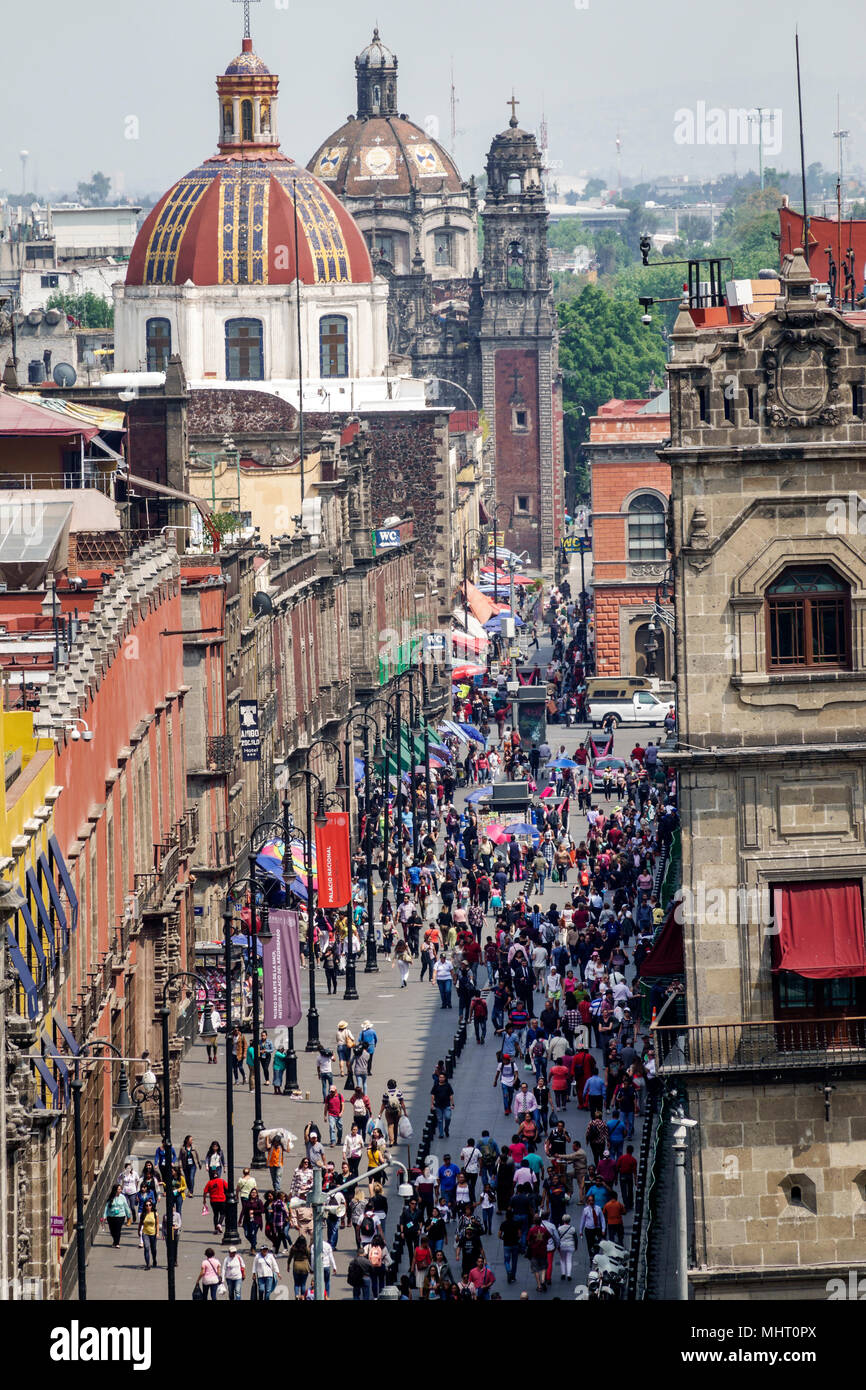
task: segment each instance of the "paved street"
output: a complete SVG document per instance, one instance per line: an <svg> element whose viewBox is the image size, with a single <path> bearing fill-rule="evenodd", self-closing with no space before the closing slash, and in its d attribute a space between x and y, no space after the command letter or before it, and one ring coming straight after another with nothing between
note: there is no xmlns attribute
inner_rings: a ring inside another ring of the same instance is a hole
<svg viewBox="0 0 866 1390"><path fill-rule="evenodd" d="M377 973L365 974L361 963L357 975L358 1000L348 1003L340 995L327 997L323 973L318 971L317 990L321 1041L334 1048L337 1022L345 1016L356 1035L367 1018L380 1036L368 1090L376 1112L386 1080L394 1076L403 1090L417 1139L427 1114L434 1067L450 1047L459 1017L456 1002L452 1011L441 1010L438 989L428 981L420 983L420 962L413 963L408 989L400 991L398 973L383 958ZM452 1080L456 1098L450 1141L435 1141L432 1152L440 1159L446 1150L456 1159L467 1138L487 1129L501 1147L511 1141L515 1129L512 1119L503 1115L499 1087L492 1084L496 1066L496 1044L489 1024L486 1044L478 1045L471 1030ZM204 1044L197 1042L182 1065L183 1107L172 1116L174 1147L190 1132L202 1158L214 1137L224 1145L226 1132L223 1051L217 1067L207 1065ZM135 1227L128 1228L116 1252L105 1229L99 1236L89 1259L89 1297L96 1298L165 1299L166 1269L146 1273ZM302 1100L278 1096L263 1085L263 1116L266 1127L286 1125L299 1139L282 1181L286 1190L297 1158L303 1155L302 1137L305 1124L315 1119L327 1134L313 1054L305 1053L306 1017L295 1031ZM177 1298L189 1299L205 1247L213 1241L211 1216L202 1214L200 1173L195 1195L185 1201L177 1283ZM538 1297L527 1259L519 1259L516 1283L507 1285L496 1214L491 1237L485 1239L485 1252L496 1277L496 1289L504 1299L518 1299L523 1289ZM235 1180L252 1154L253 1096L245 1084L234 1087ZM341 1231L331 1297L352 1297L344 1276L355 1245L352 1231ZM572 752L585 736L586 728L550 726L549 742ZM584 1143L589 1114L572 1101L565 1115L568 1134ZM386 1190L390 1204L387 1227L389 1240L402 1207L395 1174ZM570 885L548 884L543 895L545 904L570 902ZM645 740L648 730L629 727L617 734L616 753L631 747L637 733ZM575 1256L574 1282L582 1282L589 1266L583 1243ZM154 1136L135 1145L137 1165L154 1154ZM573 812L571 831L580 840L586 822ZM410 1163L415 1140L393 1155ZM575 1196L570 1209L576 1226L581 1210ZM555 1260L553 1293L560 1289L559 1266ZM642 1122L638 1120L633 1143L638 1152ZM267 1169L261 1169L262 1191L270 1187ZM540 662L549 660L550 647L542 642ZM467 791L457 790L456 803L463 805ZM453 1239L445 1248L453 1262ZM400 1273L408 1269L405 1255ZM627 1237L631 1216L626 1218Z"/></svg>

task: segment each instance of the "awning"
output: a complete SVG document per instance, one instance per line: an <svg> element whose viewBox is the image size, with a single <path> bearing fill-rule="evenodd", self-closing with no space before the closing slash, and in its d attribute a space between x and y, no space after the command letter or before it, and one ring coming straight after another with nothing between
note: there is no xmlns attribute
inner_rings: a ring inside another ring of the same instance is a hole
<svg viewBox="0 0 866 1390"><path fill-rule="evenodd" d="M7 922L7 949L26 996L28 1017L32 1020L39 1015L38 988L13 931Z"/></svg>
<svg viewBox="0 0 866 1390"><path fill-rule="evenodd" d="M98 427L80 420L74 420L66 416L60 417L55 411L45 408L40 402L32 403L22 397L3 390L0 394L0 437L44 437L56 436L63 438L75 434L89 440L99 432Z"/></svg>
<svg viewBox="0 0 866 1390"><path fill-rule="evenodd" d="M56 1014L53 1015L55 1027L67 1045L72 1056L78 1055L80 1048L71 1030L61 1017Z"/></svg>
<svg viewBox="0 0 866 1390"><path fill-rule="evenodd" d="M26 879L30 895L31 903L35 906L41 927L49 943L50 961L52 970L57 950L51 918L41 892L35 871L31 866L26 870Z"/></svg>
<svg viewBox="0 0 866 1390"><path fill-rule="evenodd" d="M826 882L816 881L784 883L773 887L775 919L779 929L774 939L774 972L788 970L810 979L857 978L866 976L866 952L861 884L859 880L838 880Z"/></svg>
<svg viewBox="0 0 866 1390"><path fill-rule="evenodd" d="M452 630L450 636L453 650L459 648L454 654L465 659L467 652L476 655L485 655L489 646L489 636L485 633L483 637L473 636L458 630Z"/></svg>
<svg viewBox="0 0 866 1390"><path fill-rule="evenodd" d="M22 903L18 910L24 923L40 968L40 977L44 974L46 967L46 957L40 934L35 925L29 907L26 903Z"/></svg>
<svg viewBox="0 0 866 1390"><path fill-rule="evenodd" d="M70 502L39 502L38 525L32 525L32 502L11 501L3 503L0 536L0 577L9 589L36 589L42 585L48 573L56 574L68 567L69 526L73 510Z"/></svg>
<svg viewBox="0 0 866 1390"><path fill-rule="evenodd" d="M486 597L480 591L471 581L467 580L461 588L461 592L465 592L470 611L482 625L496 612L494 604Z"/></svg>
<svg viewBox="0 0 866 1390"><path fill-rule="evenodd" d="M54 881L48 861L44 853L39 856L38 865L44 884L47 889L54 913L60 925L63 936L63 942L64 950L68 945L69 934L66 913L57 886Z"/></svg>
<svg viewBox="0 0 866 1390"><path fill-rule="evenodd" d="M30 1060L33 1067L41 1076L53 1100L55 1108L60 1108L59 1097L59 1084L47 1063L40 1057L31 1055Z"/></svg>
<svg viewBox="0 0 866 1390"><path fill-rule="evenodd" d="M49 410L70 422L72 427L93 426L94 430L119 433L126 429L124 412L53 397L44 397L34 393L27 393L26 400Z"/></svg>
<svg viewBox="0 0 866 1390"><path fill-rule="evenodd" d="M666 917L651 950L641 965L641 978L656 978L664 976L678 975L684 973L684 950L682 921L678 919L678 911L681 907L681 898L675 897L671 904Z"/></svg>
<svg viewBox="0 0 866 1390"><path fill-rule="evenodd" d="M453 610L452 617L459 628L468 632L470 636L488 640L487 636L482 625L471 611L467 614L465 609L461 608Z"/></svg>
<svg viewBox="0 0 866 1390"><path fill-rule="evenodd" d="M77 929L79 907L77 895L70 875L56 837L51 835L48 842L50 860L57 871L71 909L71 928L73 932Z"/></svg>

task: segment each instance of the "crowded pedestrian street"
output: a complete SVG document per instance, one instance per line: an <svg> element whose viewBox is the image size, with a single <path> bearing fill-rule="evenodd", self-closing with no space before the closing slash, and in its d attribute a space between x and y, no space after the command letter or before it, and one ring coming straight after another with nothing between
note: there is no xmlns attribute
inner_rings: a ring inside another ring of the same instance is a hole
<svg viewBox="0 0 866 1390"><path fill-rule="evenodd" d="M549 747L512 757L508 724L492 726L483 750L496 772L535 778L535 806L562 808L557 831L534 830L521 857L513 834L492 845L484 809L490 790L471 765L438 813L439 832L425 872L408 872L406 910L380 930L376 970L365 971L363 949L357 960L357 999L344 1000L345 972L328 972L324 938L316 973L319 1049L305 1051L307 1018L294 1030L299 1089L282 1088L283 1044L262 1047L262 1141L253 1155L252 1044L223 1033L202 1008L198 1038L181 1065L183 1104L171 1122L180 1231L177 1243L176 1296L280 1296L312 1297L314 1253L309 1199L314 1164L322 1165L324 1190L358 1175L360 1179L328 1214L324 1259L327 1297L340 1299L388 1295L411 1299L584 1297L593 1286L592 1257L603 1239L629 1249L637 1160L655 1067L635 978L634 951L644 952L661 920L652 890L660 816L668 791L654 788L624 745L652 746L652 730L628 729L604 744L634 771L633 786L590 788L578 756L588 730L578 722L549 726ZM120 1180L130 1207L123 1222L108 1208L89 1260L91 1297L164 1298L165 1228L148 1240L147 1224L160 1225L165 1155L153 1136L139 1136ZM234 1177L239 1203L240 1239L229 1248L221 1244L225 1191L225 1046L234 1052ZM548 601L536 665L555 671L571 631L564 604L559 627L557 596ZM417 1153L430 1112L436 1117L428 1151ZM480 811L479 837L469 854L466 831ZM455 1031L465 1019L466 1045L453 1057ZM368 1181L364 1172L390 1159L397 1163ZM631 872L620 846L629 839ZM580 658L572 638L571 670Z"/></svg>

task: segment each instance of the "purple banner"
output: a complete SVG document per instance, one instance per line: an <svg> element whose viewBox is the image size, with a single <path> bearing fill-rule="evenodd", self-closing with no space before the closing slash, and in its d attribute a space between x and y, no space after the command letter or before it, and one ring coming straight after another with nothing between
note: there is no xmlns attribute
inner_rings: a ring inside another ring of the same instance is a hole
<svg viewBox="0 0 866 1390"><path fill-rule="evenodd" d="M302 1017L297 913L281 909L269 909L268 920L272 936L271 941L263 943L263 1027L267 1029L278 1027L295 1027Z"/></svg>

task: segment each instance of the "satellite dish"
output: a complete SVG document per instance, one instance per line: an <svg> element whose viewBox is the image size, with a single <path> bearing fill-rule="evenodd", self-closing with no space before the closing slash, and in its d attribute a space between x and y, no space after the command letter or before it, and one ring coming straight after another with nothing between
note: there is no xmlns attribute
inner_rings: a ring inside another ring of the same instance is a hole
<svg viewBox="0 0 866 1390"><path fill-rule="evenodd" d="M273 603L269 595L263 591L259 590L253 595L252 606L253 612L256 617L267 616L273 614Z"/></svg>
<svg viewBox="0 0 866 1390"><path fill-rule="evenodd" d="M75 383L77 379L77 374L72 365L66 362L60 362L54 367L52 375L55 384L61 387L72 387Z"/></svg>

